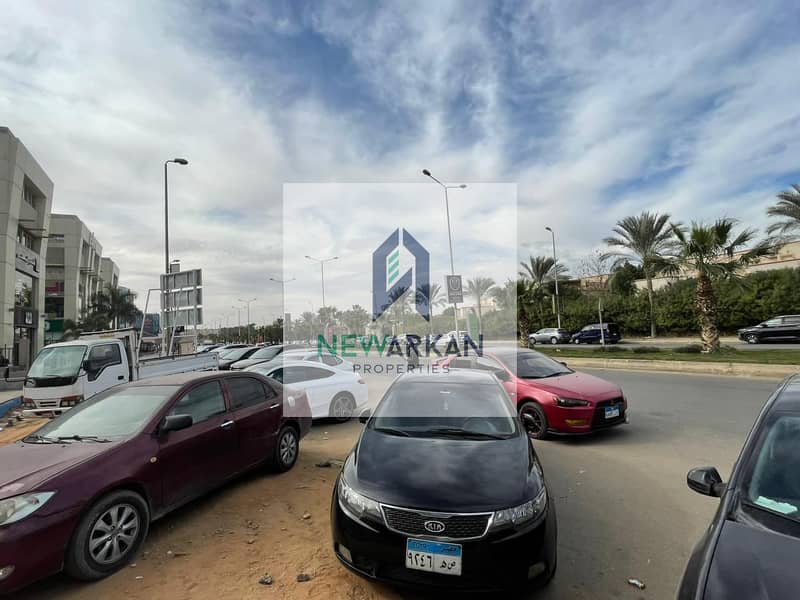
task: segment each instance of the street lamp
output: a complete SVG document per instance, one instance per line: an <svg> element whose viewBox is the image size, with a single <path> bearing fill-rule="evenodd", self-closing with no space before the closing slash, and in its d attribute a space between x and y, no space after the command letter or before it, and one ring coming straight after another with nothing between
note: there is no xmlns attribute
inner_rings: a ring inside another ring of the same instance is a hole
<svg viewBox="0 0 800 600"><path fill-rule="evenodd" d="M545 229L551 233L552 241L554 265L553 266L555 286L555 298L557 321L557 325L559 329L561 328L560 309L558 279L558 268L556 252L555 234L552 228L546 225Z"/></svg>
<svg viewBox="0 0 800 600"><path fill-rule="evenodd" d="M467 184L453 185L447 185L432 175L428 169L423 169L422 173L440 185L444 189L446 210L449 248L451 272L451 275L455 275L454 266L454 259L450 219L448 189L465 189ZM459 336L459 332L457 312L457 303L453 302L454 314L454 319L456 340Z"/></svg>
<svg viewBox="0 0 800 600"><path fill-rule="evenodd" d="M234 306L230 307L237 311L237 319L238 323L237 327L237 341L241 343L241 311L242 307L241 307Z"/></svg>
<svg viewBox="0 0 800 600"><path fill-rule="evenodd" d="M254 297L254 298L246 300L238 299L238 301L246 305L247 309L247 343L250 344L250 304L258 299Z"/></svg>
<svg viewBox="0 0 800 600"><path fill-rule="evenodd" d="M326 306L325 301L325 294L324 271L324 264L327 262L336 260L340 257L336 256L332 257L323 259L316 258L305 254L305 258L320 264L321 270L322 299L322 306L323 310Z"/></svg>
<svg viewBox="0 0 800 600"><path fill-rule="evenodd" d="M165 275L169 276L170 270L169 247L169 221L168 198L168 163L174 163L184 166L188 165L188 161L184 158L174 158L164 161L164 210L165 228L164 232L165 236ZM169 288L168 279L165 279L164 315L166 320L168 314L169 304ZM162 347L169 348L167 336L168 323L165 323L162 331L165 338L162 342Z"/></svg>

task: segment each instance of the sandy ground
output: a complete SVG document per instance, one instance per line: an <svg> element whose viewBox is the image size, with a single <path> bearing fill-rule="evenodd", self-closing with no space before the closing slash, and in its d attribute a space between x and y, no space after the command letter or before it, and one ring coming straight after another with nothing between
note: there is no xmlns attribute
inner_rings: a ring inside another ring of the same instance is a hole
<svg viewBox="0 0 800 600"><path fill-rule="evenodd" d="M349 453L361 426L354 421L347 424L319 423L301 443L301 456L292 471L279 475L257 471L153 524L147 542L133 565L104 580L90 584L74 582L64 575L58 575L33 585L16 596L20 598L81 599L136 598L205 599L236 598L348 599L400 598L393 590L361 580L341 567L332 552L329 525L329 509L333 484L340 465L320 469L314 465L327 460L341 460ZM259 578L269 573L275 582L269 586L259 584ZM299 574L312 576L309 582L296 582Z"/></svg>

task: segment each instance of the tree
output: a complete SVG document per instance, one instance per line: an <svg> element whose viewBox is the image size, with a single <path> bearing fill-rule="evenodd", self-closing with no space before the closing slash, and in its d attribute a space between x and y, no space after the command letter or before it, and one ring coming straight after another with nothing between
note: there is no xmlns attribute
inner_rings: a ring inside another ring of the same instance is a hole
<svg viewBox="0 0 800 600"><path fill-rule="evenodd" d="M483 277L476 277L476 278L467 282L467 293L475 298L477 307L478 327L478 333L480 337L483 334L482 323L482 300L486 295L495 285L494 279Z"/></svg>
<svg viewBox="0 0 800 600"><path fill-rule="evenodd" d="M420 284L416 291L416 301L427 305L429 312L429 333L433 336L433 325L434 307L443 305L446 301L442 292L440 284L436 283Z"/></svg>
<svg viewBox="0 0 800 600"><path fill-rule="evenodd" d="M529 263L523 262L519 263L524 269L518 272L522 277L530 279L536 287L542 287L544 284L553 280L556 274L566 274L566 269L562 264L557 264L552 257L535 256L529 256Z"/></svg>
<svg viewBox="0 0 800 600"><path fill-rule="evenodd" d="M142 313L134 304L136 293L124 288L121 288L115 284L108 284L104 289L98 292L93 296L90 308L96 317L104 317L112 329L131 324Z"/></svg>
<svg viewBox="0 0 800 600"><path fill-rule="evenodd" d="M341 314L341 320L347 329L348 333L357 334L362 334L365 332L370 320L370 316L368 312L359 305L353 305L352 307Z"/></svg>
<svg viewBox="0 0 800 600"><path fill-rule="evenodd" d="M611 292L625 297L632 296L636 291L635 281L644 278L644 272L641 266L632 264L626 260L621 264L616 266L613 271L609 281Z"/></svg>
<svg viewBox="0 0 800 600"><path fill-rule="evenodd" d="M650 329L651 337L656 337L656 328L652 279L659 273L668 268L675 244L675 239L669 220L671 215L645 212L637 216L629 216L619 221L612 231L617 235L603 239L605 244L617 249L609 252L604 256L617 258L615 265L627 261L641 265L644 271L647 287L648 300L650 307Z"/></svg>
<svg viewBox="0 0 800 600"><path fill-rule="evenodd" d="M791 189L777 193L778 202L768 208L767 212L769 216L782 218L782 220L771 224L768 229L768 233L773 234L787 235L796 231L800 232L800 184L792 184Z"/></svg>
<svg viewBox="0 0 800 600"><path fill-rule="evenodd" d="M695 307L700 326L703 352L717 352L720 348L718 321L718 301L712 283L719 280L738 280L743 268L772 253L771 245L765 241L759 243L749 250L738 252L736 250L751 243L757 234L753 229L746 229L734 236L733 229L737 221L727 218L721 218L711 225L693 222L689 232L677 225L672 225L671 230L677 241L677 249L676 261L668 270L672 272L683 269L693 272L696 280Z"/></svg>

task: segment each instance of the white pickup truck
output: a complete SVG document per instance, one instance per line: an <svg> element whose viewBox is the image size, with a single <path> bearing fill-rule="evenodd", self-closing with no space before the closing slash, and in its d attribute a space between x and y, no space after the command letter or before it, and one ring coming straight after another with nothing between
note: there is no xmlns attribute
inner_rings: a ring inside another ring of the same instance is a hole
<svg viewBox="0 0 800 600"><path fill-rule="evenodd" d="M160 376L185 372L217 369L218 359L216 353L208 353L172 356L139 360L137 333L133 328L84 334L74 341L56 343L46 346L38 353L24 379L22 408L25 413L59 413L112 387L133 381Z"/></svg>

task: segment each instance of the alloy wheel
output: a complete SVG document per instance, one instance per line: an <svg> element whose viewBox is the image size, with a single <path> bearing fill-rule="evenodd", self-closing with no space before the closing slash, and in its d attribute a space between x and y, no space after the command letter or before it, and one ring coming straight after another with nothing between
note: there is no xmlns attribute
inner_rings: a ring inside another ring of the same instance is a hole
<svg viewBox="0 0 800 600"><path fill-rule="evenodd" d="M533 408L523 408L522 413L524 415L526 414L531 416L533 420L533 425L529 426L526 425L526 430L533 435L537 435L543 432L544 424L540 412Z"/></svg>
<svg viewBox="0 0 800 600"><path fill-rule="evenodd" d="M281 437L279 444L279 453L281 461L285 465L290 465L294 462L297 452L297 442L295 434L293 430L287 429Z"/></svg>
<svg viewBox="0 0 800 600"><path fill-rule="evenodd" d="M140 521L138 512L131 504L121 503L111 507L103 513L95 522L90 533L88 541L89 553L94 561L102 565L108 565L118 562L132 549L139 533Z"/></svg>

